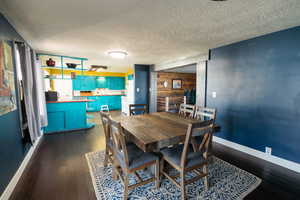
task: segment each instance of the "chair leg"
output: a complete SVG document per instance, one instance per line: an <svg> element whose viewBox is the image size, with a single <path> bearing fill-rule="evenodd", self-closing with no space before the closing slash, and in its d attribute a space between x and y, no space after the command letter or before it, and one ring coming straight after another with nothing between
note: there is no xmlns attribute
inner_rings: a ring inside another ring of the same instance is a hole
<svg viewBox="0 0 300 200"><path fill-rule="evenodd" d="M123 199L126 200L128 199L129 183L128 174L126 173L124 177L124 192Z"/></svg>
<svg viewBox="0 0 300 200"><path fill-rule="evenodd" d="M205 190L206 191L209 189L208 176L207 174L204 178ZM204 173L208 173L207 165L204 165L203 167L203 171Z"/></svg>
<svg viewBox="0 0 300 200"><path fill-rule="evenodd" d="M114 159L113 161L113 167L112 171L113 169L112 174L112 178L113 180L117 180L118 178L118 176L116 170L118 170L117 167L118 169L118 164Z"/></svg>
<svg viewBox="0 0 300 200"><path fill-rule="evenodd" d="M183 170L180 172L180 176L181 180L180 179L181 185L180 183L181 187L181 199L184 200L186 199L185 194L185 174Z"/></svg>
<svg viewBox="0 0 300 200"><path fill-rule="evenodd" d="M195 138L192 138L191 141L194 153L195 152L197 151L197 144Z"/></svg>
<svg viewBox="0 0 300 200"><path fill-rule="evenodd" d="M157 190L160 186L160 164L159 160L156 161L155 170L155 186Z"/></svg>
<svg viewBox="0 0 300 200"><path fill-rule="evenodd" d="M161 184L163 177L164 163L164 159L162 158L160 162L160 184Z"/></svg>
<svg viewBox="0 0 300 200"><path fill-rule="evenodd" d="M105 153L104 163L104 167L107 167L108 162L109 152L108 148L106 148Z"/></svg>

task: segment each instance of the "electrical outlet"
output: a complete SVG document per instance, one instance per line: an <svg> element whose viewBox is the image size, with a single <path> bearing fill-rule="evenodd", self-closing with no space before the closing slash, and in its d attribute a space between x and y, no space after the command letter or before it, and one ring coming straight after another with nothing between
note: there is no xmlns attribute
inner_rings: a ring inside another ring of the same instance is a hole
<svg viewBox="0 0 300 200"><path fill-rule="evenodd" d="M265 153L269 155L273 154L272 153L272 148L270 147L265 147Z"/></svg>
<svg viewBox="0 0 300 200"><path fill-rule="evenodd" d="M217 93L216 92L212 92L212 97L215 98L217 97Z"/></svg>

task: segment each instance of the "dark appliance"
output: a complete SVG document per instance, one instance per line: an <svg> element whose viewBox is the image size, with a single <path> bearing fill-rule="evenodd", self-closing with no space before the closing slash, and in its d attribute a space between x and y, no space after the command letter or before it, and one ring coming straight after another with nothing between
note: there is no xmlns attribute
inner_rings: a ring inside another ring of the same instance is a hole
<svg viewBox="0 0 300 200"><path fill-rule="evenodd" d="M58 99L58 95L56 91L48 91L46 92L45 93L46 101L57 101Z"/></svg>

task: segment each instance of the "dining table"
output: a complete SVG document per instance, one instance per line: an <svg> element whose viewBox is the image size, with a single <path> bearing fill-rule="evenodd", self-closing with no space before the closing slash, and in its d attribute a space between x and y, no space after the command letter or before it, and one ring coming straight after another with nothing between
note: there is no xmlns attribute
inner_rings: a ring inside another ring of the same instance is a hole
<svg viewBox="0 0 300 200"><path fill-rule="evenodd" d="M163 148L168 147L172 145L178 144L184 141L187 131L188 125L195 122L200 121L196 119L185 118L180 116L176 113L164 112L155 112L153 113L138 115L128 116L122 115L113 119L120 122L124 130L126 137L132 142L136 144L139 148L145 152L149 152L158 151ZM196 136L207 133L209 127L204 127L196 130L198 131L192 135ZM213 133L219 132L221 127L215 124Z"/></svg>

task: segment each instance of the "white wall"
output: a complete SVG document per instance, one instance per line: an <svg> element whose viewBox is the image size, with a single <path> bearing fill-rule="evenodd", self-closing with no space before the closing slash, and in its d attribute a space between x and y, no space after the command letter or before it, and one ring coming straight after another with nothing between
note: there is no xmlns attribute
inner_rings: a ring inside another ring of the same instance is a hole
<svg viewBox="0 0 300 200"><path fill-rule="evenodd" d="M197 63L196 70L196 104L199 106L205 106L205 100L206 76L206 61L201 62Z"/></svg>

